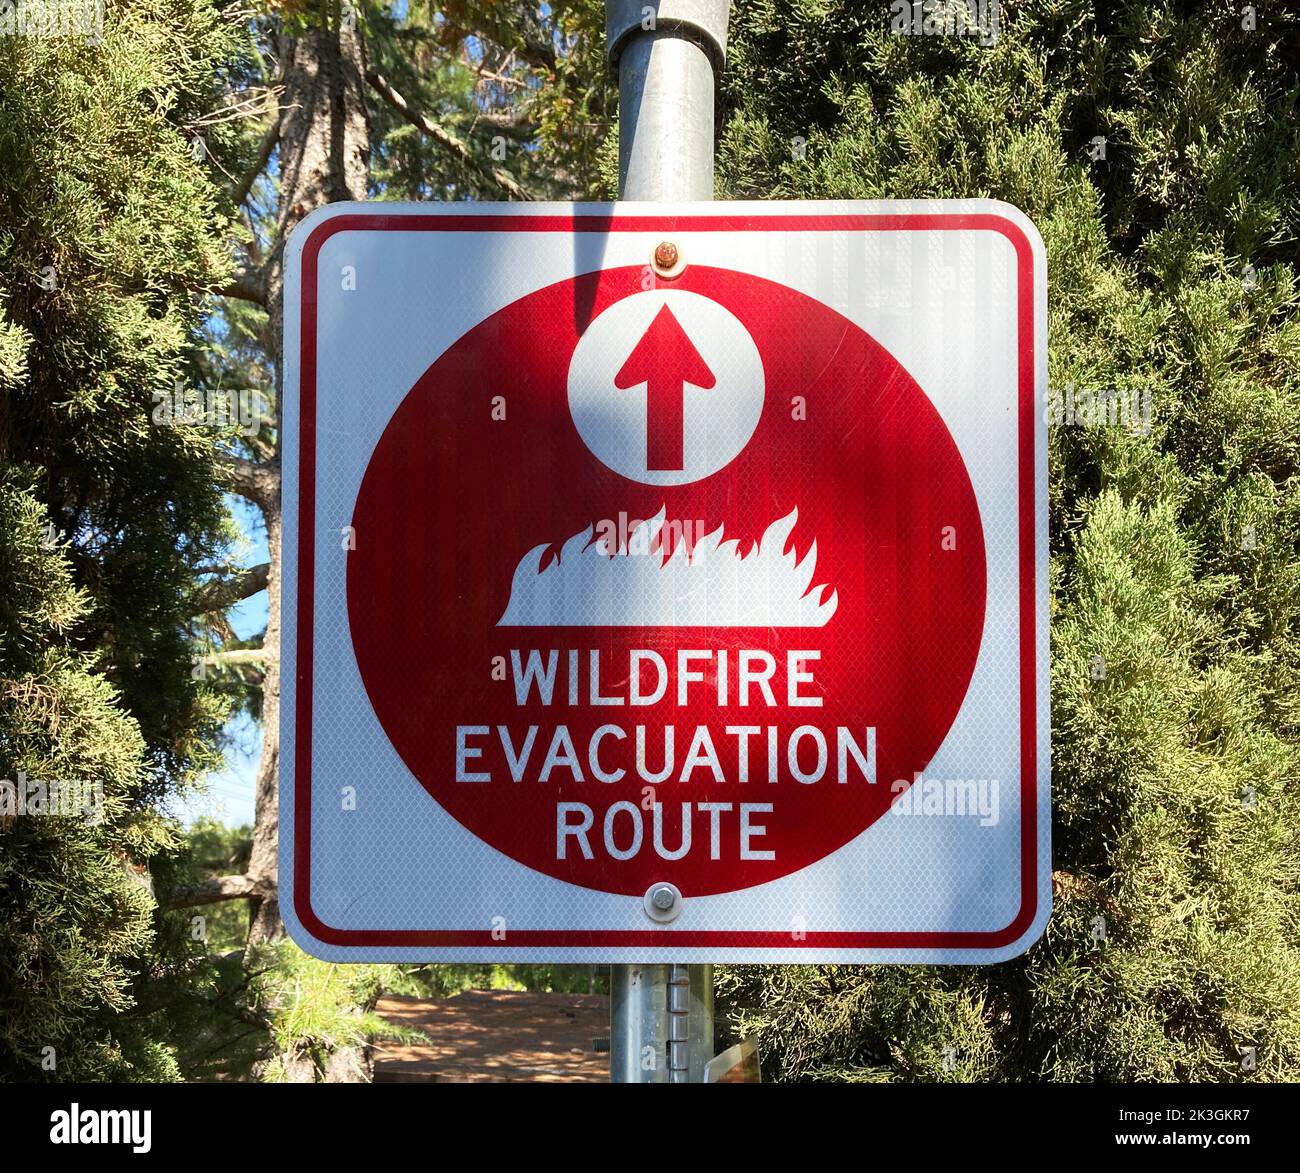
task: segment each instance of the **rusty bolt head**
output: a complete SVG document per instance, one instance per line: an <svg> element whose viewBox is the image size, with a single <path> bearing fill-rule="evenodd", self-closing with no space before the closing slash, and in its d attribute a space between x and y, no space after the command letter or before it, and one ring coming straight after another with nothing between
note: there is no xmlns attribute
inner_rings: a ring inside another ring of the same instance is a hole
<svg viewBox="0 0 1300 1173"><path fill-rule="evenodd" d="M655 261L657 266L664 269L672 269L677 265L679 257L677 246L668 240L659 244L655 251Z"/></svg>
<svg viewBox="0 0 1300 1173"><path fill-rule="evenodd" d="M677 276L684 267L678 247L672 241L663 241L656 248L653 255L654 268L661 277L671 278Z"/></svg>

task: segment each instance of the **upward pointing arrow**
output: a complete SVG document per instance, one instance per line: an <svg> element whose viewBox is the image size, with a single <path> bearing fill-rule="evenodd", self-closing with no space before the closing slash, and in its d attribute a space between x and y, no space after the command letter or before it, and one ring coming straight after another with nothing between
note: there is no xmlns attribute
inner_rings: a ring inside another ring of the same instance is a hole
<svg viewBox="0 0 1300 1173"><path fill-rule="evenodd" d="M684 388L687 383L703 389L713 388L717 380L665 303L660 310L615 377L615 387L626 390L644 383L647 387L647 471L681 471L684 463Z"/></svg>

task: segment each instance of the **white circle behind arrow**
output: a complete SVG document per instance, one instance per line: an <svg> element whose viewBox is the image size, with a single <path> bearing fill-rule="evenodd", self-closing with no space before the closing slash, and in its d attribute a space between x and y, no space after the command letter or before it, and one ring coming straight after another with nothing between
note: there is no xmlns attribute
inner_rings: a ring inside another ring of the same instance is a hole
<svg viewBox="0 0 1300 1173"><path fill-rule="evenodd" d="M611 305L590 324L575 348L568 375L568 399L573 421L586 445L601 462L622 476L646 484L679 485L702 479L725 467L742 451L756 429L764 403L763 363L749 332L731 312L708 297L681 290L656 290L635 294Z"/></svg>

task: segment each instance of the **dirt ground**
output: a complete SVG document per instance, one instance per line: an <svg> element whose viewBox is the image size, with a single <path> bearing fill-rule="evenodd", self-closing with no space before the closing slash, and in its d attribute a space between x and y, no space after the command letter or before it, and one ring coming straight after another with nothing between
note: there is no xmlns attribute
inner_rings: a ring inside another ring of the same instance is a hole
<svg viewBox="0 0 1300 1173"><path fill-rule="evenodd" d="M376 1012L390 1021L418 1028L428 1035L430 1042L413 1044L386 1042L376 1044L374 1082L503 1082L608 1083L609 1055L594 1049L595 1040L609 1038L608 998L601 995L553 994L500 991L468 991L450 998L434 1000L389 995L380 999Z"/></svg>

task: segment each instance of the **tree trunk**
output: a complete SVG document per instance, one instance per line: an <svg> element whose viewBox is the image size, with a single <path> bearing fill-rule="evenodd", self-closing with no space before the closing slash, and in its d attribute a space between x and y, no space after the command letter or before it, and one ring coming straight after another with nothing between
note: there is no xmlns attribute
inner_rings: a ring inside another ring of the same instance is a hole
<svg viewBox="0 0 1300 1173"><path fill-rule="evenodd" d="M369 153L369 120L366 107L365 46L353 22L345 20L340 27L310 27L284 46L282 120L278 159L279 171L278 246L270 262L267 284L272 357L277 375L277 436L279 429L283 387L282 362L283 255L285 239L302 218L319 206L332 202L364 199L367 194ZM263 739L256 781L255 826L248 878L267 893L252 904L249 935L250 945L284 936L278 901L279 668L281 555L281 506L278 482L261 506L266 526L270 562L267 579L268 615L264 646L267 655L263 684Z"/></svg>
<svg viewBox="0 0 1300 1173"><path fill-rule="evenodd" d="M267 591L268 615L263 647L268 656L263 673L262 690L262 742L255 786L255 820L253 840L247 876L254 886L262 888L266 894L252 901L248 941L250 945L282 937L284 933L278 902L278 805L280 672L279 668L280 540L280 501L278 491L275 500L263 509L270 560Z"/></svg>

